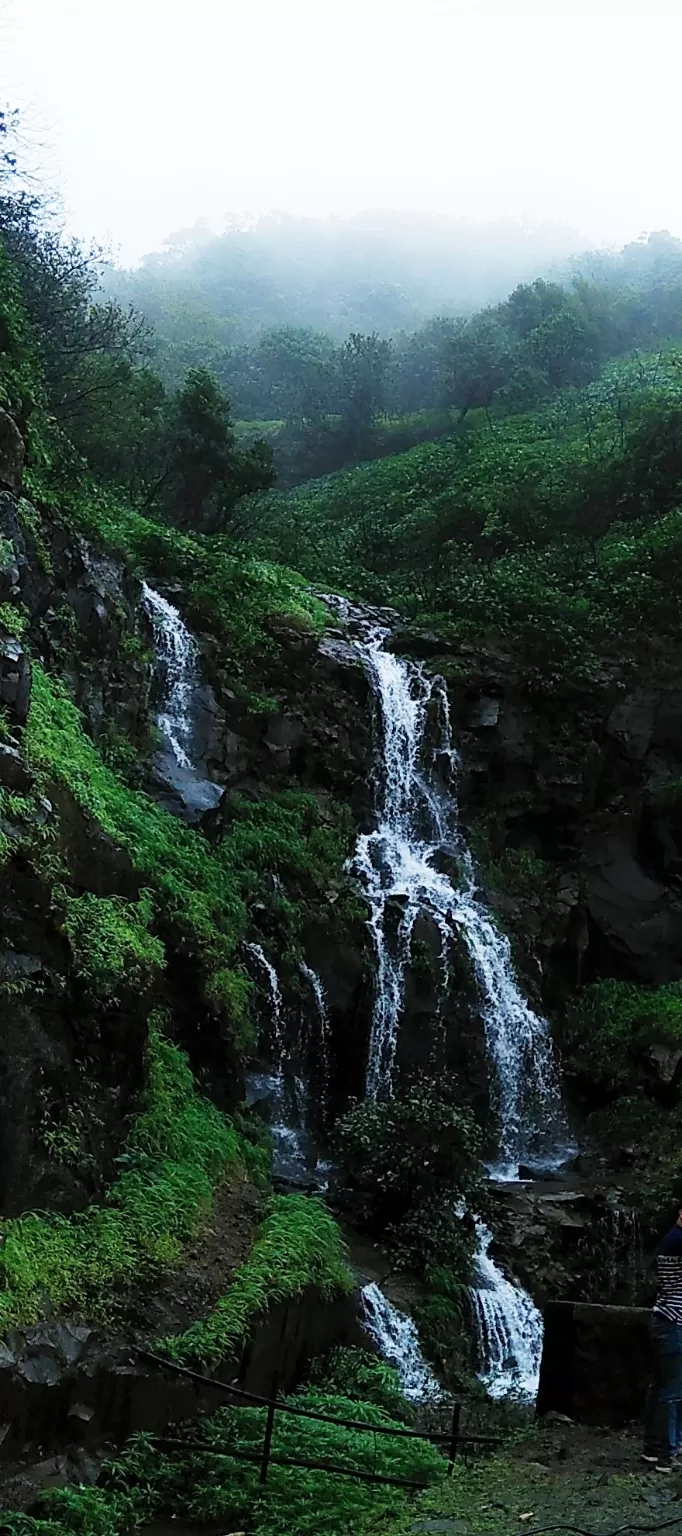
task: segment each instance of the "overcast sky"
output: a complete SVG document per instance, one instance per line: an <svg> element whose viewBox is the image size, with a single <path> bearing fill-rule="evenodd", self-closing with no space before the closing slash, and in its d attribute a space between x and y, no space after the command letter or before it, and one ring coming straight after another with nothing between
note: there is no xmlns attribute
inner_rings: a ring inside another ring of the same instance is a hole
<svg viewBox="0 0 682 1536"><path fill-rule="evenodd" d="M560 220L601 241L619 242L662 227L682 236L680 71L682 0L4 0L0 0L1 93L21 107L45 175L60 186L71 227L80 234L111 240L126 260L159 246L166 234L204 215L219 229L227 212L352 213L367 208L424 209L484 219L502 215Z"/></svg>

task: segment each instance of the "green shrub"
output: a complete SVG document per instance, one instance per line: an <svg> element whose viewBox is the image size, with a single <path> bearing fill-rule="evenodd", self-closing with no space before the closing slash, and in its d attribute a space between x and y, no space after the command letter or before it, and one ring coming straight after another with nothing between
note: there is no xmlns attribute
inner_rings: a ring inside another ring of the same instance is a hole
<svg viewBox="0 0 682 1536"><path fill-rule="evenodd" d="M411 1422L414 1411L403 1395L397 1370L376 1354L353 1347L336 1347L328 1356L314 1363L309 1377L316 1389L344 1396L355 1401L372 1402L396 1419Z"/></svg>
<svg viewBox="0 0 682 1536"><path fill-rule="evenodd" d="M156 972L164 968L165 958L163 944L148 931L154 915L151 892L143 891L137 904L115 897L100 897L88 892L78 898L65 897L65 913L63 927L69 941L77 973L95 998L101 1000L110 999L123 984L136 990L144 990Z"/></svg>
<svg viewBox="0 0 682 1536"><path fill-rule="evenodd" d="M474 1243L473 1223L457 1213L458 1200L480 1209L482 1194L481 1135L470 1108L457 1102L427 1076L402 1087L390 1101L365 1100L347 1114L335 1129L341 1156L353 1185L362 1192L374 1230L388 1231L395 1243L398 1262L421 1273L435 1263L445 1263L467 1275Z"/></svg>
<svg viewBox="0 0 682 1536"><path fill-rule="evenodd" d="M179 1363L194 1360L209 1364L230 1356L247 1336L256 1316L274 1303L301 1295L307 1286L314 1286L326 1295L353 1288L353 1276L347 1265L339 1229L332 1215L318 1199L299 1195L275 1196L271 1201L265 1221L248 1257L235 1273L230 1290L207 1318L194 1324L184 1334L166 1337L159 1346L170 1358Z"/></svg>

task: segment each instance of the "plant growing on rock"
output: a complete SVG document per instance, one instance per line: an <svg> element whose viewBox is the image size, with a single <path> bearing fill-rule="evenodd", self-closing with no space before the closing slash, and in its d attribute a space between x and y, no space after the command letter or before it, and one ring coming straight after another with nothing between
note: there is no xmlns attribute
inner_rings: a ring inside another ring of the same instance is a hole
<svg viewBox="0 0 682 1536"><path fill-rule="evenodd" d="M374 1228L391 1234L396 1242L398 1261L425 1274L433 1264L444 1264L466 1276L474 1242L473 1222L456 1212L461 1202L479 1208L482 1199L481 1134L471 1111L424 1076L402 1088L394 1098L384 1103L368 1099L351 1110L337 1126L338 1148L352 1185L364 1198L366 1212Z"/></svg>

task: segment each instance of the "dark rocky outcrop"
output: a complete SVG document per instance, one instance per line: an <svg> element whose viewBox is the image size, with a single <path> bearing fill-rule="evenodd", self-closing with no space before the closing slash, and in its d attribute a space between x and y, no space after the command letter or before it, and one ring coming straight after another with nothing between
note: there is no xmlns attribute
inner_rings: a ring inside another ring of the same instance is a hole
<svg viewBox="0 0 682 1536"><path fill-rule="evenodd" d="M0 1346L0 1463L11 1463L21 1456L61 1452L74 1443L93 1450L105 1443L121 1444L129 1434L141 1431L160 1434L183 1419L213 1410L227 1397L210 1386L141 1356L134 1345L73 1321L49 1321L35 1327L13 1331ZM255 1322L239 1359L223 1360L212 1375L256 1394L269 1395L275 1381L283 1394L291 1390L300 1380L310 1359L338 1345L356 1345L365 1343L359 1319L359 1294L324 1297L310 1286L300 1297L277 1304Z"/></svg>
<svg viewBox="0 0 682 1536"><path fill-rule="evenodd" d="M10 415L0 406L0 489L5 489L16 495L20 495L25 455L25 447L21 433Z"/></svg>
<svg viewBox="0 0 682 1536"><path fill-rule="evenodd" d="M545 1309L545 1332L537 1409L539 1416L555 1411L583 1423L619 1426L642 1417L647 1388L652 1374L652 1355L650 1335L650 1313L648 1309L552 1302Z"/></svg>

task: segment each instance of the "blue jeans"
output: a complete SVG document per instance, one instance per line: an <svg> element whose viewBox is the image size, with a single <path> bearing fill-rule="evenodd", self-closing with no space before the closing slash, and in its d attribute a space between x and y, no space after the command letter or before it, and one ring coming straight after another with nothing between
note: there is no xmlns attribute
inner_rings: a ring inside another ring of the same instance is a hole
<svg viewBox="0 0 682 1536"><path fill-rule="evenodd" d="M648 1391L645 1413L645 1452L668 1458L674 1456L682 1446L682 1327L654 1311L652 1318L652 1333L655 1355L654 1379Z"/></svg>

